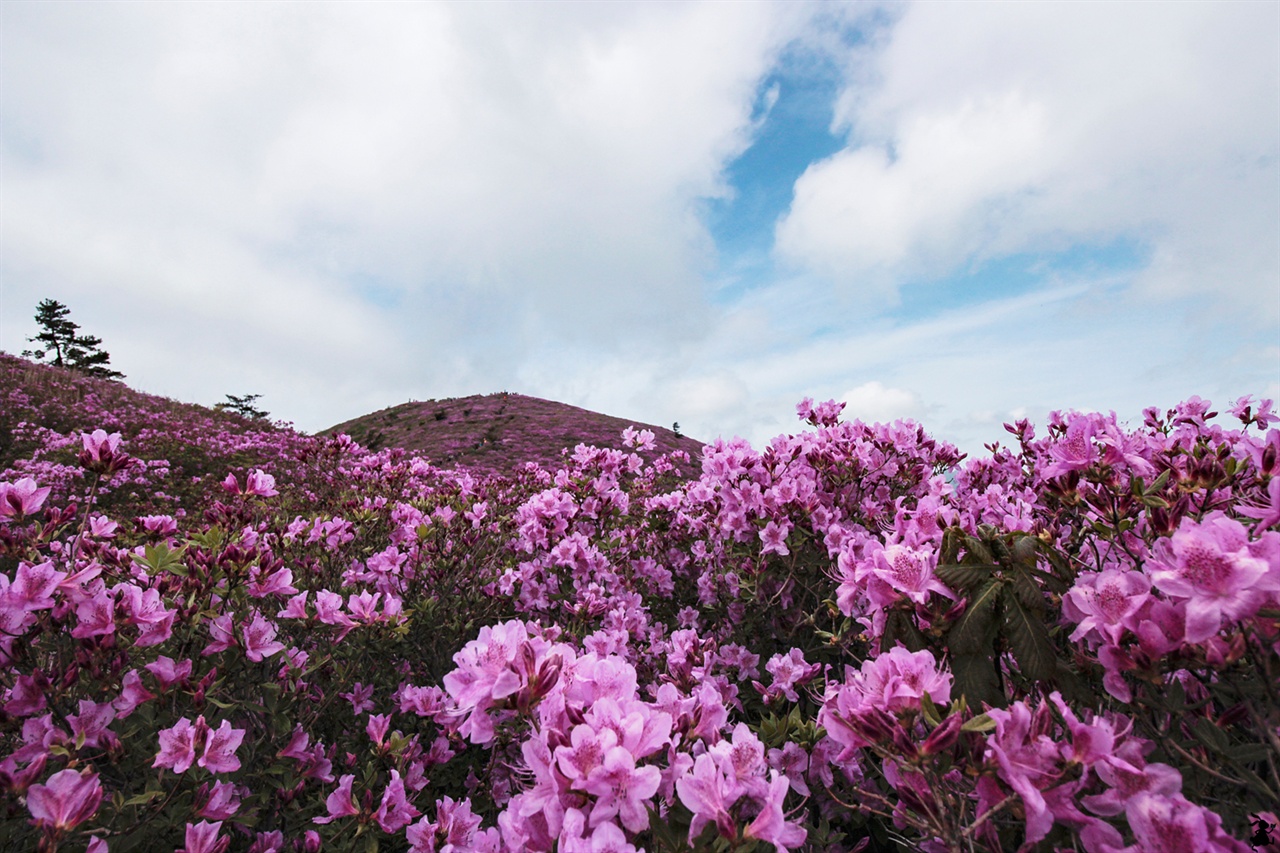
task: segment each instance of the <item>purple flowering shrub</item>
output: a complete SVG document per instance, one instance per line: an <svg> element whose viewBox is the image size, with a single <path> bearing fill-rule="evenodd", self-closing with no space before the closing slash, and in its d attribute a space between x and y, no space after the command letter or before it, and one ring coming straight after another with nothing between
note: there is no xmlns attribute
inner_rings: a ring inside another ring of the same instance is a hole
<svg viewBox="0 0 1280 853"><path fill-rule="evenodd" d="M697 479L682 451L647 459L652 434L627 429L618 448L577 447L554 472L530 464L508 477L442 469L395 448L371 453L346 437L318 438L136 399L20 372L0 488L0 849L85 850L413 851L1082 850L1094 851L1249 850L1250 818L1280 812L1280 440L1268 402L1238 401L1232 430L1196 398L1127 430L1112 415L1054 414L1042 439L1024 421L1009 427L1018 445L969 461L913 424L841 423L839 403L800 404L809 429L757 451L739 440L705 446Z"/></svg>

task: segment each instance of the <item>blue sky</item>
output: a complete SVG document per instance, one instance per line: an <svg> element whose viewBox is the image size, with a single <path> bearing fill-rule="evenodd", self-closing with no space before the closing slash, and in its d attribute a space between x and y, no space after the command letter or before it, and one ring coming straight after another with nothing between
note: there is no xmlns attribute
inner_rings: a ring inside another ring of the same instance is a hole
<svg viewBox="0 0 1280 853"><path fill-rule="evenodd" d="M971 452L1003 437L1002 422L1068 408L1114 410L1124 418L1198 394L1224 404L1243 394L1280 395L1280 5L1252 3L361 3L154 4L0 3L0 350L22 351L37 301L59 298L87 331L100 336L135 388L211 405L227 394L259 393L272 414L311 431L401 401L507 390L551 398L707 438L740 434L757 444L798 427L792 411L800 397L841 398L864 420L912 418Z"/></svg>

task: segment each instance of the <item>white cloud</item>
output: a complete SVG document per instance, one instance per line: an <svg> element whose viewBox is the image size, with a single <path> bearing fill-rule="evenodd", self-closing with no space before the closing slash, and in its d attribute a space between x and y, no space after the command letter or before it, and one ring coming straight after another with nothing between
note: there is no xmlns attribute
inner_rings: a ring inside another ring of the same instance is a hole
<svg viewBox="0 0 1280 853"><path fill-rule="evenodd" d="M780 5L660 4L541 5L511 4L101 4L86 6L5 5L0 169L3 173L0 346L19 351L38 298L58 297L115 349L115 361L144 387L189 398L219 398L222 388L239 393L247 381L311 429L339 419L332 395L313 395L304 375L322 371L337 386L374 386L380 396L411 388L418 396L508 382L538 349L561 342L607 352L629 342L660 348L701 333L707 319L701 275L711 246L693 211L696 198L723 191L721 169L746 143L755 85L776 51L803 22L804 10ZM197 363L213 374L193 375L192 344L208 356ZM363 291L373 283L387 305L372 304Z"/></svg>
<svg viewBox="0 0 1280 853"><path fill-rule="evenodd" d="M848 419L857 418L868 424L879 423L891 423L900 419L922 420L926 409L918 395L903 389L885 387L881 382L872 380L844 393L839 398L847 404L843 415Z"/></svg>
<svg viewBox="0 0 1280 853"><path fill-rule="evenodd" d="M1154 259L1138 285L1149 297L1208 293L1258 309L1252 320L1273 327L1280 321L1280 246L1275 239L1280 210L1280 6L1256 3L1089 4L1056 2L1006 3L912 3L881 38L873 55L857 52L850 57L851 78L837 114L837 127L849 134L850 146L826 161L813 164L797 184L794 205L776 233L782 255L852 288L868 288L873 298L891 299L903 279L922 275L943 276L972 260L1126 237L1148 244Z"/></svg>

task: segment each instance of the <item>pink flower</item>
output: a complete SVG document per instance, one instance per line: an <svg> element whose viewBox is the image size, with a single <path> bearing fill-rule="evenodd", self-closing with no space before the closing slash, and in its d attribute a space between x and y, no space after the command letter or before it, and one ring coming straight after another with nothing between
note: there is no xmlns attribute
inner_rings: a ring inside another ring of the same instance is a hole
<svg viewBox="0 0 1280 853"><path fill-rule="evenodd" d="M807 831L795 824L786 821L783 805L789 785L787 778L774 771L771 776L763 808L754 820L749 824L744 833L744 838L755 838L774 844L777 851L784 853L803 844L807 836Z"/></svg>
<svg viewBox="0 0 1280 853"><path fill-rule="evenodd" d="M220 821L234 816L240 807L240 792L233 783L220 781L210 786L206 784L201 786L197 799L203 799L203 804L197 812L199 816L207 819Z"/></svg>
<svg viewBox="0 0 1280 853"><path fill-rule="evenodd" d="M116 718L116 711L111 703L99 703L81 699L79 703L79 714L66 716L76 742L91 747L108 746L114 742L118 743L118 739L108 728Z"/></svg>
<svg viewBox="0 0 1280 853"><path fill-rule="evenodd" d="M211 772L233 772L239 769L242 763L234 755L243 740L246 730L233 728L229 721L223 720L219 728L208 732L204 752L197 763Z"/></svg>
<svg viewBox="0 0 1280 853"><path fill-rule="evenodd" d="M1169 539L1157 542L1154 559L1145 567L1154 585L1167 595L1186 599L1186 641L1197 644L1217 634L1224 620L1240 619L1252 615L1265 600L1265 592L1276 585L1268 576L1269 567L1266 561L1253 556L1250 551L1247 531L1239 522L1214 512L1201 523L1186 518Z"/></svg>
<svg viewBox="0 0 1280 853"><path fill-rule="evenodd" d="M71 636L80 639L113 634L115 632L114 611L115 603L110 594L104 589L100 589L97 593L81 602L76 609L77 623L71 632Z"/></svg>
<svg viewBox="0 0 1280 853"><path fill-rule="evenodd" d="M406 798L404 781L397 770L391 770L392 778L383 795L380 805L374 815L374 819L385 832L396 833L421 814Z"/></svg>
<svg viewBox="0 0 1280 853"><path fill-rule="evenodd" d="M878 605L887 606L903 593L912 601L918 603L926 602L929 592L936 592L948 598L956 597L934 574L935 556L929 548L916 549L905 545L892 545L874 552L871 575L887 584L897 595L891 596L872 596Z"/></svg>
<svg viewBox="0 0 1280 853"><path fill-rule="evenodd" d="M51 491L50 487L40 488L33 478L24 478L12 483L0 483L0 520L18 519L38 512L45 502Z"/></svg>
<svg viewBox="0 0 1280 853"><path fill-rule="evenodd" d="M102 428L90 433L82 434L83 451L78 455L78 462L88 470L101 474L109 474L124 469L133 461L125 454L119 452L121 437L119 433L107 434Z"/></svg>
<svg viewBox="0 0 1280 853"><path fill-rule="evenodd" d="M159 731L160 749L151 767L168 767L179 773L185 772L196 759L195 750L197 736L201 733L198 727L185 718L181 718L173 727ZM203 726L203 716L198 723Z"/></svg>
<svg viewBox="0 0 1280 853"><path fill-rule="evenodd" d="M174 853L225 853L230 844L230 838L221 838L220 833L222 821L212 822L203 821L195 825L187 823L185 833L185 846Z"/></svg>
<svg viewBox="0 0 1280 853"><path fill-rule="evenodd" d="M231 613L223 613L209 622L209 632L212 640L200 653L205 656L226 650L235 644L233 617Z"/></svg>
<svg viewBox="0 0 1280 853"><path fill-rule="evenodd" d="M47 830L59 831L73 828L93 816L102 800L103 791L96 774L88 770L78 771L66 769L52 775L45 784L32 784L27 792L27 806L36 824Z"/></svg>
<svg viewBox="0 0 1280 853"><path fill-rule="evenodd" d="M1249 853L1250 848L1243 843L1231 838L1222 830L1220 817L1212 811L1197 806L1180 795L1167 796L1139 793L1127 806L1126 813L1137 843L1133 848L1125 848L1136 853L1173 853L1179 851L1202 853Z"/></svg>
<svg viewBox="0 0 1280 853"><path fill-rule="evenodd" d="M314 818L313 822L319 824L327 824L338 818L358 815L360 811L356 805L352 790L354 774L340 776L338 788L326 798L327 816Z"/></svg>
<svg viewBox="0 0 1280 853"><path fill-rule="evenodd" d="M618 816L625 828L638 833L649 826L649 816L644 803L656 793L661 779L661 771L655 766L636 767L634 758L629 751L616 745L605 754L602 764L590 773L585 787L588 792L596 795L597 801L589 819L594 826Z"/></svg>
<svg viewBox="0 0 1280 853"><path fill-rule="evenodd" d="M265 497L275 496L279 494L275 487L275 477L258 469L247 474L244 494Z"/></svg>
<svg viewBox="0 0 1280 853"><path fill-rule="evenodd" d="M191 660L187 659L178 663L166 656L162 655L153 662L143 667L156 678L161 690L166 690L172 685L185 680L190 676L193 664Z"/></svg>
<svg viewBox="0 0 1280 853"><path fill-rule="evenodd" d="M1240 514L1257 520L1256 530L1261 531L1273 526L1280 525L1280 476L1273 476L1268 483L1267 503L1256 506L1245 506L1238 509Z"/></svg>
<svg viewBox="0 0 1280 853"><path fill-rule="evenodd" d="M281 643L275 640L277 629L273 623L266 619L258 612L254 611L253 618L250 624L242 629L245 654L248 659L255 662L259 662L284 650L285 646Z"/></svg>
<svg viewBox="0 0 1280 853"><path fill-rule="evenodd" d="M680 800L694 815L690 828L688 839L691 844L708 823L715 823L723 837L732 837L734 833L734 820L728 811L734 801L728 790L730 784L716 764L712 756L704 754L697 757L691 773L676 780L676 787Z"/></svg>
<svg viewBox="0 0 1280 853"><path fill-rule="evenodd" d="M1129 620L1150 600L1151 581L1141 572L1113 569L1108 569L1100 573L1084 572L1077 577L1075 586L1063 597L1063 614L1078 625L1069 638L1074 642L1090 636L1096 640L1103 639L1112 644L1118 644Z"/></svg>
<svg viewBox="0 0 1280 853"><path fill-rule="evenodd" d="M763 544L761 553L774 553L780 556L786 556L790 554L786 541L791 528L790 522L783 520L781 524L771 520L766 525L758 534Z"/></svg>

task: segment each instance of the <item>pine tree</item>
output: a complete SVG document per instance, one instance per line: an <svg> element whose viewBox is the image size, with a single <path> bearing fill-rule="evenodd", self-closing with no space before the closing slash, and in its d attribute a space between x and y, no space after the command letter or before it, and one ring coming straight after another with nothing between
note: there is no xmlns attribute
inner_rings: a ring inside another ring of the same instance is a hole
<svg viewBox="0 0 1280 853"><path fill-rule="evenodd" d="M214 409L224 411L231 411L244 417L259 420L266 420L270 413L256 407L256 401L263 395L257 394L250 394L239 396L226 394L227 401L215 404Z"/></svg>
<svg viewBox="0 0 1280 853"><path fill-rule="evenodd" d="M80 326L69 319L69 308L56 300L44 299L39 304L34 318L43 331L28 340L39 345L36 349L24 351L22 355L40 361L51 355L53 365L70 368L95 377L110 379L122 379L125 375L109 367L110 355L101 348L102 340L95 336L78 334Z"/></svg>

